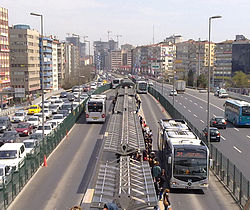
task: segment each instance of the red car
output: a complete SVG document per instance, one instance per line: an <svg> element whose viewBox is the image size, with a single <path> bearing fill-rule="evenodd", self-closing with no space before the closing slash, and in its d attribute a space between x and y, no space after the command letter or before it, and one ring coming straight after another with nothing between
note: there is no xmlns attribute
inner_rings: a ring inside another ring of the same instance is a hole
<svg viewBox="0 0 250 210"><path fill-rule="evenodd" d="M17 133L18 131L19 136L27 136L31 134L32 134L32 125L29 123L19 123L16 128Z"/></svg>

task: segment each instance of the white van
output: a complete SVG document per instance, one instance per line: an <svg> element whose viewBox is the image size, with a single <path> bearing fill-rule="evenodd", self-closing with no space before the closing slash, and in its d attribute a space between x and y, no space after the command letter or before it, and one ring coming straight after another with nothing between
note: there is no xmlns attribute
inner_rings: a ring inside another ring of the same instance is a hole
<svg viewBox="0 0 250 210"><path fill-rule="evenodd" d="M24 165L24 161L26 156L25 145L22 143L5 143L4 145L0 147L0 164L2 164L7 165L12 167L13 171L18 171L18 166L21 167Z"/></svg>
<svg viewBox="0 0 250 210"><path fill-rule="evenodd" d="M11 181L12 177L11 178L12 168L10 166L2 164L0 164L0 189L4 188L3 187L3 182L5 186L6 185Z"/></svg>

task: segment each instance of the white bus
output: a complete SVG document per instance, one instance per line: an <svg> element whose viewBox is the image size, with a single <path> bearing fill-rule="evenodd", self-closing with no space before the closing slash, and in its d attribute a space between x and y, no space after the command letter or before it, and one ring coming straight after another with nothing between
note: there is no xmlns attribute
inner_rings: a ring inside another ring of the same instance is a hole
<svg viewBox="0 0 250 210"><path fill-rule="evenodd" d="M209 151L207 147L203 141L202 141L188 128L186 123L182 120L174 120L162 119L159 123L158 147L162 158L167 175L167 179L169 183L170 188L191 189L205 189L208 187L209 167Z"/></svg>
<svg viewBox="0 0 250 210"><path fill-rule="evenodd" d="M114 89L118 87L121 83L122 82L122 78L114 78L112 81L112 88Z"/></svg>
<svg viewBox="0 0 250 210"><path fill-rule="evenodd" d="M148 91L148 83L145 81L137 81L136 84L136 89L137 93L147 93Z"/></svg>
<svg viewBox="0 0 250 210"><path fill-rule="evenodd" d="M106 95L92 95L88 100L86 104L86 122L102 122L104 123L106 119Z"/></svg>

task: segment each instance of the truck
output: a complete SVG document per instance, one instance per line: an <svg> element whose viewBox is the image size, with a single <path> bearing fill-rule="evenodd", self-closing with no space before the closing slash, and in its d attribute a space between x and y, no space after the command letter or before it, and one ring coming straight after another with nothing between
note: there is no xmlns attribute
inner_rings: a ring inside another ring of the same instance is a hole
<svg viewBox="0 0 250 210"><path fill-rule="evenodd" d="M175 88L178 94L180 93L184 93L185 92L186 82L187 81L182 80L179 80L175 81Z"/></svg>

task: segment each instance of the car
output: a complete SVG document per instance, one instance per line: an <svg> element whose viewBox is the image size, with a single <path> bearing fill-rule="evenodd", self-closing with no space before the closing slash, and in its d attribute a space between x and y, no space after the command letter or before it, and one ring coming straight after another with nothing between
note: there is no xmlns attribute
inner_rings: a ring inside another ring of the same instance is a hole
<svg viewBox="0 0 250 210"><path fill-rule="evenodd" d="M3 187L3 183L6 186L12 179L12 175L11 177L12 172L12 168L9 166L5 164L0 164L0 189L4 188Z"/></svg>
<svg viewBox="0 0 250 210"><path fill-rule="evenodd" d="M40 152L40 144L38 140L34 139L26 139L28 140L24 140L23 142L25 146L26 155L27 154L36 154Z"/></svg>
<svg viewBox="0 0 250 210"><path fill-rule="evenodd" d="M42 121L42 112L38 113L37 113L32 116L36 116L39 117L41 123ZM44 114L44 121L46 121L46 116Z"/></svg>
<svg viewBox="0 0 250 210"><path fill-rule="evenodd" d="M49 109L52 113L53 114L57 114L58 109L59 109L58 105L52 104L50 104Z"/></svg>
<svg viewBox="0 0 250 210"><path fill-rule="evenodd" d="M216 87L214 94L214 96L218 96L219 94L220 88L218 87Z"/></svg>
<svg viewBox="0 0 250 210"><path fill-rule="evenodd" d="M224 118L225 117L213 117L210 121L210 126L213 127L226 129L227 122L226 121Z"/></svg>
<svg viewBox="0 0 250 210"><path fill-rule="evenodd" d="M2 133L8 130L11 130L12 126L10 120L11 119L7 116L3 116L5 117L0 117L0 132Z"/></svg>
<svg viewBox="0 0 250 210"><path fill-rule="evenodd" d="M58 114L62 114L65 118L66 117L69 115L69 111L67 110L58 110Z"/></svg>
<svg viewBox="0 0 250 210"><path fill-rule="evenodd" d="M11 143L16 142L19 136L17 132L18 131L5 131L1 138L0 139L0 146L6 143Z"/></svg>
<svg viewBox="0 0 250 210"><path fill-rule="evenodd" d="M149 87L153 87L154 86L153 82L149 82L148 85Z"/></svg>
<svg viewBox="0 0 250 210"><path fill-rule="evenodd" d="M52 120L54 119L48 121L45 123L48 123L52 125L52 128L53 130L57 128L58 124L59 124L57 120Z"/></svg>
<svg viewBox="0 0 250 210"><path fill-rule="evenodd" d="M67 98L67 94L69 93L66 92L61 92L60 94L60 98Z"/></svg>
<svg viewBox="0 0 250 210"><path fill-rule="evenodd" d="M170 92L170 96L174 96L172 95L177 96L177 91L175 90L171 90Z"/></svg>
<svg viewBox="0 0 250 210"><path fill-rule="evenodd" d="M44 108L48 108L51 102L49 100L45 100L44 103ZM40 104L41 110L42 108L42 101Z"/></svg>
<svg viewBox="0 0 250 210"><path fill-rule="evenodd" d="M49 99L50 102L54 103L56 99L57 101L58 97L56 96L51 96Z"/></svg>
<svg viewBox="0 0 250 210"><path fill-rule="evenodd" d="M51 124L47 123L45 123L44 126L44 135L46 135L50 134L53 129ZM39 125L35 133L42 133L43 127L42 125Z"/></svg>
<svg viewBox="0 0 250 210"><path fill-rule="evenodd" d="M52 119L53 120L58 122L58 124L62 123L64 119L64 118L63 114L55 114Z"/></svg>
<svg viewBox="0 0 250 210"><path fill-rule="evenodd" d="M37 116L30 116L28 117L26 122L31 124L33 127L34 128L36 128L40 123L41 122L39 117Z"/></svg>
<svg viewBox="0 0 250 210"><path fill-rule="evenodd" d="M39 141L39 142L42 141L42 133L34 133L30 135L29 138L30 139L35 139Z"/></svg>
<svg viewBox="0 0 250 210"><path fill-rule="evenodd" d="M20 137L21 136L27 136L31 134L32 134L32 132L33 126L29 123L19 123L16 128L15 130L16 130Z"/></svg>
<svg viewBox="0 0 250 210"><path fill-rule="evenodd" d="M200 88L199 93L207 93L207 90L205 89L201 89Z"/></svg>
<svg viewBox="0 0 250 210"><path fill-rule="evenodd" d="M64 100L58 99L56 101L55 99L54 105L58 105L59 107L60 108L64 102L62 101Z"/></svg>
<svg viewBox="0 0 250 210"><path fill-rule="evenodd" d="M220 142L220 133L218 129L218 128L213 127L209 127L210 133L210 140L211 142L214 141ZM208 135L207 128L204 128L203 131L203 133L206 139L208 138Z"/></svg>
<svg viewBox="0 0 250 210"><path fill-rule="evenodd" d="M47 118L45 119L49 119L52 115L52 111L47 108L45 109L44 110L44 116Z"/></svg>
<svg viewBox="0 0 250 210"><path fill-rule="evenodd" d="M84 93L83 92L80 96L80 99L84 100L88 98L89 97L88 94Z"/></svg>
<svg viewBox="0 0 250 210"><path fill-rule="evenodd" d="M36 113L40 113L41 111L41 109L39 105L34 105L30 106L28 110L28 114L31 115Z"/></svg>
<svg viewBox="0 0 250 210"><path fill-rule="evenodd" d="M218 95L219 98L228 98L229 95L228 94L225 89L220 89Z"/></svg>
<svg viewBox="0 0 250 210"><path fill-rule="evenodd" d="M24 122L25 121L27 116L26 112L22 111L16 111L12 117L11 120L14 124L15 123Z"/></svg>
<svg viewBox="0 0 250 210"><path fill-rule="evenodd" d="M74 92L73 94L75 98L75 99L79 98L80 94L80 92Z"/></svg>
<svg viewBox="0 0 250 210"><path fill-rule="evenodd" d="M61 108L61 110L68 110L69 112L70 114L73 109L73 105L70 103L64 103Z"/></svg>
<svg viewBox="0 0 250 210"><path fill-rule="evenodd" d="M97 84L95 83L91 83L90 85L90 89L94 90L97 89Z"/></svg>
<svg viewBox="0 0 250 210"><path fill-rule="evenodd" d="M67 96L67 99L70 101L74 101L75 97L73 93L69 93Z"/></svg>

